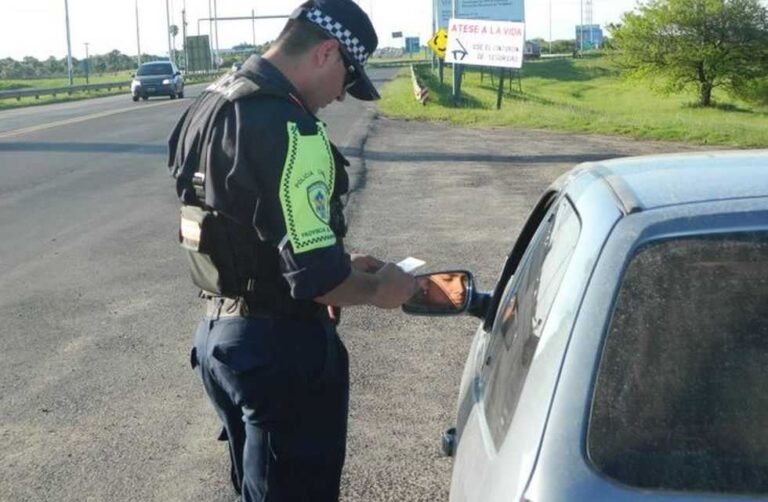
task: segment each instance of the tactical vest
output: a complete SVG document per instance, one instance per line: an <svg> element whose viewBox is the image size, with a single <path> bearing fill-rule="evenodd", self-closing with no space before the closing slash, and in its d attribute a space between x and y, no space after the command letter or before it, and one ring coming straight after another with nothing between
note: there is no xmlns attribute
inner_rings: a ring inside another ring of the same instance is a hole
<svg viewBox="0 0 768 502"><path fill-rule="evenodd" d="M206 295L245 299L250 312L294 318L316 317L325 307L309 300L296 300L291 297L289 285L280 272L279 251L275 246L261 240L252 225L242 223L206 204L206 189L211 189L211 181L208 175L208 152L214 126L226 109L237 100L262 96L276 96L301 106L292 96L274 89L265 89L239 72L224 77L207 88L204 95L189 108L177 125L170 138L171 149L169 165L177 184L177 191L182 201L179 240L187 258L193 282ZM329 207L329 225L335 237L340 240L345 236L346 228L342 203L337 195L332 195ZM345 159L323 135L325 148L330 148L336 178L346 180Z"/></svg>

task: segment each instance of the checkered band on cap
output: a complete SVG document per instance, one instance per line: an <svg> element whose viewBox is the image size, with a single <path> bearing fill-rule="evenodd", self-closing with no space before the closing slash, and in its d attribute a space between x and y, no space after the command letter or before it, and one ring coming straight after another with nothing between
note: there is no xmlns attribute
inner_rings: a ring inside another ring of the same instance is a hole
<svg viewBox="0 0 768 502"><path fill-rule="evenodd" d="M318 9L314 8L307 11L307 18L324 29L340 41L345 47L350 56L354 58L360 65L364 65L369 57L367 50L353 34L340 23Z"/></svg>

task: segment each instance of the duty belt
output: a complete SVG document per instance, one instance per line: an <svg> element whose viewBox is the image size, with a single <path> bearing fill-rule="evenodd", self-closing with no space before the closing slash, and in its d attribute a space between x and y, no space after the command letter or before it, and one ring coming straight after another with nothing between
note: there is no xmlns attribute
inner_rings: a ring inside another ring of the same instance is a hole
<svg viewBox="0 0 768 502"><path fill-rule="evenodd" d="M340 313L338 309L333 308L333 313L330 313L328 308L318 307L317 311L311 315L307 313L302 314L278 313L251 307L248 303L246 299L242 297L232 298L213 296L201 292L201 297L206 299L206 310L205 317L212 319L216 319L234 317L257 318L280 318L303 319L314 319L338 323Z"/></svg>
<svg viewBox="0 0 768 502"><path fill-rule="evenodd" d="M269 317L266 313L259 315L251 311L243 298L208 297L206 303L206 317L215 319L229 317Z"/></svg>

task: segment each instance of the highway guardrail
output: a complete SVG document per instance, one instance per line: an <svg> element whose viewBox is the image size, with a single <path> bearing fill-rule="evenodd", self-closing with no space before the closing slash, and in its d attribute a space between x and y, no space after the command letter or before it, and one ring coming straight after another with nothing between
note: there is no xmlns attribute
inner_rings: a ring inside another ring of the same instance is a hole
<svg viewBox="0 0 768 502"><path fill-rule="evenodd" d="M7 99L15 99L19 101L24 97L33 97L38 100L41 96L71 95L75 93L126 88L126 90L130 90L131 80L126 81L106 83L44 88L28 88L5 91L0 91L0 100ZM221 72L199 72L186 74L185 79L187 84L211 81L224 73Z"/></svg>
<svg viewBox="0 0 768 502"><path fill-rule="evenodd" d="M70 95L77 92L84 92L102 90L110 90L114 88L120 89L124 87L130 89L130 81L118 82L59 87L23 89L4 91L0 91L0 100L5 99L16 99L17 101L24 97L34 97L38 99L42 96L47 96L51 95L55 97L60 94L65 94Z"/></svg>
<svg viewBox="0 0 768 502"><path fill-rule="evenodd" d="M411 60L404 60L400 61L372 61L367 64L365 68L390 68L405 67L415 65L429 65L431 61L425 60L417 61Z"/></svg>
<svg viewBox="0 0 768 502"><path fill-rule="evenodd" d="M413 86L414 93L416 100L420 102L422 105L426 105L426 103L429 97L429 89L421 83L416 75L415 68L412 64L411 69L411 74Z"/></svg>

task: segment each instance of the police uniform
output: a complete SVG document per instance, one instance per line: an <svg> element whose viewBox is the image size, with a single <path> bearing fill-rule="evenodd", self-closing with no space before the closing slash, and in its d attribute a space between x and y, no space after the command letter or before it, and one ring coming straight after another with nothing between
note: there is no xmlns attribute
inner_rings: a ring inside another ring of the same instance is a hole
<svg viewBox="0 0 768 502"><path fill-rule="evenodd" d="M207 304L205 317L198 326L191 360L222 423L222 438L228 440L232 464L232 482L244 500L337 500L345 453L349 382L347 353L334 328L339 315L312 300L338 287L351 273L350 259L343 246L345 225L340 197L348 191L347 162L328 137L325 125L311 112L291 83L269 61L252 56L239 71L212 84L184 114L169 139L169 164L182 205L180 240L188 258L192 276ZM305 3L297 13L324 28L349 33L339 21L354 4L348 0L317 0ZM347 37L346 47L360 67L376 44L375 32L365 16L374 38L363 51L357 38Z"/></svg>

